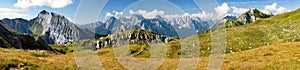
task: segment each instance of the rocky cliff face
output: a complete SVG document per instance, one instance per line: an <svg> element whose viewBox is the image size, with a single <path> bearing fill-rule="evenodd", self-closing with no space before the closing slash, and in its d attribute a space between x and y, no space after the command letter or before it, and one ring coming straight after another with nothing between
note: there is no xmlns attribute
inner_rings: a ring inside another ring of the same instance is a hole
<svg viewBox="0 0 300 70"><path fill-rule="evenodd" d="M43 10L37 17L31 20L31 21L35 26L32 27L32 31L41 35L50 43L61 44L66 44L66 43L74 40L79 39L79 32L75 25L71 22L68 20L63 16L53 13L48 12L44 10Z"/></svg>
<svg viewBox="0 0 300 70"><path fill-rule="evenodd" d="M41 37L32 35L25 34L21 34L17 32L12 31L14 30L9 29L9 27L5 25L5 24L1 22L3 21L0 21L0 47L6 48L10 48L25 49L34 49L47 50L51 50L51 49L48 45Z"/></svg>

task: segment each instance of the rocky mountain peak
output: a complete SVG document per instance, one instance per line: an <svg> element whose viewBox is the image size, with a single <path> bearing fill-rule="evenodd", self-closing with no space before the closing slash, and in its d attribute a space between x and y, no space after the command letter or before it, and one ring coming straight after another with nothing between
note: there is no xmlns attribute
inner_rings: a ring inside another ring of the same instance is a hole
<svg viewBox="0 0 300 70"><path fill-rule="evenodd" d="M266 14L254 8L249 8L249 11L246 12L239 17L238 20L245 24L247 24L255 21L259 19L271 17L273 15Z"/></svg>
<svg viewBox="0 0 300 70"><path fill-rule="evenodd" d="M226 27L238 26L240 25L249 24L257 20L270 17L274 15L264 13L255 8L248 8L250 9L246 12L240 15L236 20L232 19L226 21L226 25L227 23Z"/></svg>
<svg viewBox="0 0 300 70"><path fill-rule="evenodd" d="M31 27L33 30L33 32L41 35L49 42L47 43L54 44L52 43L59 44L66 44L68 42L72 41L76 39L79 39L78 32L78 30L76 26L66 18L65 17L55 13L51 12L51 13L44 10L39 13L39 14L36 18L31 20L34 24L32 25L35 25Z"/></svg>
<svg viewBox="0 0 300 70"><path fill-rule="evenodd" d="M43 10L38 14L49 14L49 12L45 10Z"/></svg>

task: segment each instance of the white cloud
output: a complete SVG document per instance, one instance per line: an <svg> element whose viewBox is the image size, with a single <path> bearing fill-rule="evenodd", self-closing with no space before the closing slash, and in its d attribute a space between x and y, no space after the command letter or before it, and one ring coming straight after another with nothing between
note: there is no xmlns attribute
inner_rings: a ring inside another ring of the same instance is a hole
<svg viewBox="0 0 300 70"><path fill-rule="evenodd" d="M114 16L112 13L108 12L107 11L105 18L108 18Z"/></svg>
<svg viewBox="0 0 300 70"><path fill-rule="evenodd" d="M30 14L24 13L28 11L26 10L13 9L9 8L0 8L0 13L1 11L0 15L0 19L7 18L13 19L14 18L19 18L30 19L30 17L31 19Z"/></svg>
<svg viewBox="0 0 300 70"><path fill-rule="evenodd" d="M215 10L217 14L218 17L220 18L226 15L230 9L230 8L227 3L223 3L222 5L215 8Z"/></svg>
<svg viewBox="0 0 300 70"><path fill-rule="evenodd" d="M73 3L73 1L71 0L18 0L17 3L14 4L14 7L25 9L29 8L30 7L41 6L39 7L43 6L47 6L53 8L62 8L68 5Z"/></svg>
<svg viewBox="0 0 300 70"><path fill-rule="evenodd" d="M130 9L129 14L133 15L131 14L139 14L145 17L146 18L155 18L155 16L159 15L163 15L166 13L164 11L160 11L155 9L155 10L147 12L146 10L141 10L135 11L131 10Z"/></svg>
<svg viewBox="0 0 300 70"><path fill-rule="evenodd" d="M113 11L112 11L114 14L114 16L122 16L123 14L123 12Z"/></svg>
<svg viewBox="0 0 300 70"><path fill-rule="evenodd" d="M110 17L114 17L119 18L117 17L123 16L123 12L113 11L111 12L106 12L105 17L106 19Z"/></svg>
<svg viewBox="0 0 300 70"><path fill-rule="evenodd" d="M264 8L264 10L261 10L265 13L271 14L269 13L277 14L281 14L282 13L292 11L284 7L278 7L277 3L273 3L272 5L266 5Z"/></svg>
<svg viewBox="0 0 300 70"><path fill-rule="evenodd" d="M170 19L178 17L187 16L194 17L198 17L204 20L215 20L222 19L225 15L229 14L228 13L231 9L228 5L227 3L224 3L220 6L218 6L215 8L214 9L216 13L216 14L211 13L209 12L205 12L205 11L197 13L191 14L187 13L180 15L165 15L164 17L168 19Z"/></svg>
<svg viewBox="0 0 300 70"><path fill-rule="evenodd" d="M202 19L207 20L214 19L215 18L213 14L212 13L200 12L201 13L191 14L192 17L198 17Z"/></svg>
<svg viewBox="0 0 300 70"><path fill-rule="evenodd" d="M139 10L133 11L135 10L129 10L128 13L132 15L133 14L138 14L144 16L144 17L149 19L150 18L154 18L157 16L155 15L160 15L167 19L171 19L179 17L187 16L194 17L198 17L204 20L215 20L222 19L224 16L229 15L237 16L242 14L248 11L250 9L246 8L242 8L231 6L230 7L227 3L223 3L223 4L214 8L216 14L209 12L202 11L202 12L192 14L190 13L179 14L165 15L165 13L164 11L156 10L149 11L143 10ZM278 7L277 9L277 3L273 3L272 5L266 5L264 9L260 11L269 11L278 14L276 13L281 13L289 11L289 10L283 7ZM123 16L123 12L113 11L112 12L108 12L106 13L106 17L109 17L116 16L114 17ZM127 17L129 16L124 16Z"/></svg>
<svg viewBox="0 0 300 70"><path fill-rule="evenodd" d="M231 11L235 14L238 14L239 15L244 13L249 10L244 8L231 7L233 11Z"/></svg>

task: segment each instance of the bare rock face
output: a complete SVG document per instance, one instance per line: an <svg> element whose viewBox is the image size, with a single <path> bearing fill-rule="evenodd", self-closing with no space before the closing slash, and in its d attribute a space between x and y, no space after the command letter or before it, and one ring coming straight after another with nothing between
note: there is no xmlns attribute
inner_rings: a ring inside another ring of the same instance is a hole
<svg viewBox="0 0 300 70"><path fill-rule="evenodd" d="M43 11L40 12L36 18L30 20L26 20L21 18L13 19L4 19L2 20L7 26L15 31L26 34L32 34L40 36L48 43L51 44L65 44L69 42L71 42L78 39L92 39L96 37L97 35L91 31L86 29L81 29L74 24L66 18L64 16L43 10Z"/></svg>
<svg viewBox="0 0 300 70"><path fill-rule="evenodd" d="M73 23L68 20L63 16L54 13L50 13L44 10L37 16L37 17L31 20L31 21L35 26L32 27L34 33L40 34L42 36L49 42L47 43L56 44L65 44L74 40L79 39L79 32L77 28Z"/></svg>
<svg viewBox="0 0 300 70"><path fill-rule="evenodd" d="M5 24L1 22L3 21L0 21L0 47L5 48L9 48L26 49L34 49L47 50L51 50L51 49L44 40L40 37L32 35L26 34L21 34L17 32L12 31L14 30L9 29L9 27L5 25Z"/></svg>

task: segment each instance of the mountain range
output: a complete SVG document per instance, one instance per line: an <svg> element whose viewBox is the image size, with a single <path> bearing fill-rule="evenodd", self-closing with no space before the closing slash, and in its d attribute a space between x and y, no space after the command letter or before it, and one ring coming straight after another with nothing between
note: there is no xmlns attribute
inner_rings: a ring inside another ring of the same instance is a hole
<svg viewBox="0 0 300 70"><path fill-rule="evenodd" d="M162 35L169 36L175 36L181 38L189 37L189 36L202 33L210 29L210 28L216 24L209 22L211 21L203 20L198 17L194 17L187 15L180 16L171 18L166 18L158 15L154 18L144 18L142 15L134 14L129 17L112 17L108 18L104 23L100 21L83 25L76 25L63 16L55 13L42 10L38 15L38 16L30 20L26 20L21 18L11 19L2 19L3 23L11 29L24 34L31 34L36 35L41 37L49 44L65 44L76 40L87 39L94 39L100 37L100 34L104 36L109 34L123 32L128 30L137 29L135 28L151 31ZM223 20L227 20L226 22L227 26L234 26L246 24L252 22L261 18L266 18L272 16L272 15L262 13L258 10L253 8L238 17L234 16L225 16Z"/></svg>
<svg viewBox="0 0 300 70"><path fill-rule="evenodd" d="M177 36L181 38L187 37L198 33L201 33L209 29L213 24L212 24L205 20L203 20L198 17L187 16L183 16L171 18L165 18L159 15L158 15L154 18L147 19L145 18L141 15L137 14L134 14L129 17L112 17L108 18L105 22L101 22L99 21L97 22L84 25L79 25L79 27L88 29L96 33L101 34L107 35L108 34L122 32L127 30L131 30L136 28L153 31L153 32L164 35L171 36ZM186 33L184 34L180 34L180 35L177 33Z"/></svg>
<svg viewBox="0 0 300 70"><path fill-rule="evenodd" d="M84 25L77 25L81 28L84 29L88 29L98 34L108 35L109 34L121 32L128 30L131 30L137 28L145 30L147 30L160 34L168 36L176 36L180 38L183 38L191 36L191 35L200 34L208 30L216 24L207 20L202 20L201 18L197 17L193 17L188 15L184 15L176 17L167 18L163 17L160 15L158 15L154 18L145 18L141 15L137 14L134 14L129 17L112 17L108 18L105 22L98 21L98 22L86 24ZM223 18L224 22L226 22L226 26L228 27L241 25L248 24L255 21L256 20L273 16L272 14L266 14L254 8L249 8L249 10L239 16L228 15Z"/></svg>

